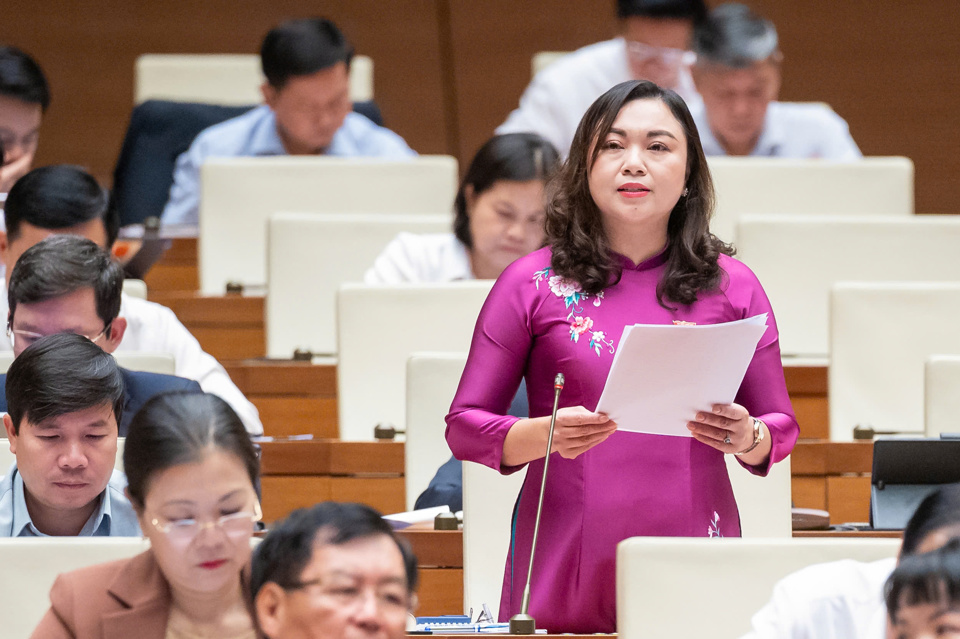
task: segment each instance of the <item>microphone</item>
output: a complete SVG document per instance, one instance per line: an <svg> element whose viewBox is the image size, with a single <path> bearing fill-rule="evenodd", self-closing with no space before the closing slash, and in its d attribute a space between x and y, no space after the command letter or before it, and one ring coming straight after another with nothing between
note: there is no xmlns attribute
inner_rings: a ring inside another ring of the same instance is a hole
<svg viewBox="0 0 960 639"><path fill-rule="evenodd" d="M565 379L562 373L557 373L554 383L555 395L549 430L542 480L534 529L527 577L522 599L520 612L512 616L509 623L509 634L514 635L521 635L536 634L536 623L534 618L528 614L531 586L532 572L541 516L549 463L560 395L564 385Z"/></svg>

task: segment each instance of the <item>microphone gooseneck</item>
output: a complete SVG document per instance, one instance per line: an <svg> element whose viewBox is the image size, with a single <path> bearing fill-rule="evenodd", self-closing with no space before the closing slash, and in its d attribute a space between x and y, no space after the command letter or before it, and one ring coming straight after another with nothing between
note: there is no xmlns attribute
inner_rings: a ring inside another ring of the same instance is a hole
<svg viewBox="0 0 960 639"><path fill-rule="evenodd" d="M547 445L536 517L527 576L522 598L521 609L519 613L511 617L509 630L510 634L523 635L536 633L536 623L534 618L528 614L533 566L541 517L549 463L556 420L559 404L559 398L565 382L565 378L562 373L558 373L555 378L554 385L555 392L554 403L549 428Z"/></svg>

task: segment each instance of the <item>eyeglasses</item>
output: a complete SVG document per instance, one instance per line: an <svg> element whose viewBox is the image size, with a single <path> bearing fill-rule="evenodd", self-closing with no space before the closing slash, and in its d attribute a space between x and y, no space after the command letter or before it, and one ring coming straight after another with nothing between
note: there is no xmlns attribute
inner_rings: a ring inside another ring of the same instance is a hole
<svg viewBox="0 0 960 639"><path fill-rule="evenodd" d="M262 513L259 502L254 501L254 512L242 511L222 516L215 520L203 522L193 519L181 519L165 522L157 518L152 519L151 523L160 532L165 534L172 544L188 546L204 530L208 528L214 528L218 529L231 539L239 539L252 533L254 523L262 520Z"/></svg>
<svg viewBox="0 0 960 639"><path fill-rule="evenodd" d="M696 57L694 53L686 50L667 47L661 47L650 45L637 41L627 41L627 50L630 57L638 63L642 63L657 59L667 66L678 66L681 64L691 65L695 61Z"/></svg>
<svg viewBox="0 0 960 639"><path fill-rule="evenodd" d="M373 596L379 608L385 612L397 612L404 613L411 608L411 598L405 587L399 584L392 584L385 587L375 587L365 588L353 583L325 583L326 579L320 578L297 582L282 587L288 591L303 590L319 585L319 594L335 602L337 606L345 608L359 606L364 599L365 593L369 591Z"/></svg>
<svg viewBox="0 0 960 639"><path fill-rule="evenodd" d="M7 325L6 333L10 341L12 347L16 348L19 343L25 349L46 335L34 332L12 328L12 322ZM107 322L102 331L92 337L85 335L81 335L89 340L93 343L96 343L106 335L112 324L112 320Z"/></svg>

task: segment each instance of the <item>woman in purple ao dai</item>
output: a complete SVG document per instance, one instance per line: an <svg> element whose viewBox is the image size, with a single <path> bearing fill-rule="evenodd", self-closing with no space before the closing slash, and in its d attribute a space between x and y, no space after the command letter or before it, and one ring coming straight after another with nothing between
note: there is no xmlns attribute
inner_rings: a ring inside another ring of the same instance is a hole
<svg viewBox="0 0 960 639"><path fill-rule="evenodd" d="M799 432L785 386L774 316L758 280L746 266L729 256L730 248L708 232L715 195L695 125L684 102L674 93L647 82L630 81L614 87L592 104L581 122L547 208L547 246L512 263L498 279L479 316L466 368L447 420L447 440L456 457L510 473L529 466L515 512L511 550L506 562L500 616L503 621L520 609L539 494L556 373L564 373L567 383L561 396L533 578L530 614L549 632L615 632L615 550L617 542L632 536L740 536L739 518L723 455L734 454L748 471L762 475L791 452ZM767 326L733 404L705 407L688 422L691 438L616 432L616 423L595 410L624 327L633 324L723 323L749 317L767 312ZM504 415L522 377L526 379L531 417L525 420Z"/></svg>

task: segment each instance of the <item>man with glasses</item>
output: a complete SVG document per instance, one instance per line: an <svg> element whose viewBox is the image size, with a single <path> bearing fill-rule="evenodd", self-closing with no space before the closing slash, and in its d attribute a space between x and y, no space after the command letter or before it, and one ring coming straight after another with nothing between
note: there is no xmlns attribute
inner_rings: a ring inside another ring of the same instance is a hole
<svg viewBox="0 0 960 639"><path fill-rule="evenodd" d="M315 637L342 639L359 636L374 636L397 639L405 636L406 621L416 602L417 569L415 557L375 510L362 504L326 502L307 509L298 510L274 526L254 552L251 579L251 588L258 625L268 639L309 639Z"/></svg>
<svg viewBox="0 0 960 639"><path fill-rule="evenodd" d="M52 165L34 169L18 181L9 193L3 213L7 233L0 233L0 266L8 277L20 255L42 239L55 234L71 234L88 238L109 252L115 241L119 230L119 219L109 193L82 167L68 165ZM175 375L197 381L205 391L219 396L228 402L241 419L250 435L262 435L263 429L257 409L232 381L223 366L212 356L203 350L198 341L178 319L171 309L148 300L122 295L119 315L127 321L124 338L116 350L123 352L152 352L169 354L175 358ZM7 316L5 287L0 295L0 316ZM10 350L10 344L0 341L0 351Z"/></svg>
<svg viewBox="0 0 960 639"><path fill-rule="evenodd" d="M7 193L16 181L30 170L38 145L41 120L51 101L49 86L41 68L30 56L15 47L3 46L0 50L0 141L4 151L0 156L0 193Z"/></svg>
<svg viewBox="0 0 960 639"><path fill-rule="evenodd" d="M24 351L10 367L5 383L8 414L3 416L4 429L16 461L0 482L0 537L51 536L140 536L140 530L134 510L124 494L126 480L122 473L114 469L118 443L118 425L123 411L124 379L113 358L87 339L70 333L42 338Z"/></svg>
<svg viewBox="0 0 960 639"><path fill-rule="evenodd" d="M706 155L753 156L847 160L858 160L862 155L849 132L848 124L826 105L817 103L782 103L776 101L781 83L781 55L775 26L740 3L729 3L715 7L694 32L694 51L697 60L691 72L703 100L689 106Z"/></svg>
<svg viewBox="0 0 960 639"><path fill-rule="evenodd" d="M575 130L585 111L595 99L615 85L631 79L649 80L676 91L690 104L699 100L688 71L694 56L689 50L693 29L706 16L707 10L703 0L616 0L621 33L620 37L584 47L554 62L536 75L521 97L519 106L495 132L499 134L518 132L535 132L549 140L565 157L568 153Z"/></svg>
<svg viewBox="0 0 960 639"><path fill-rule="evenodd" d="M108 353L113 353L122 340L127 324L124 318L118 317L123 283L123 269L91 240L71 235L56 235L40 241L22 254L10 274L8 289L9 311L7 329L15 357L44 336L60 333L73 333L85 337ZM129 421L143 403L157 393L172 390L201 391L196 381L171 376L120 369L125 388L123 414L119 427L120 435L125 437ZM7 411L6 401L1 401L0 411ZM5 376L0 376L1 385Z"/></svg>

